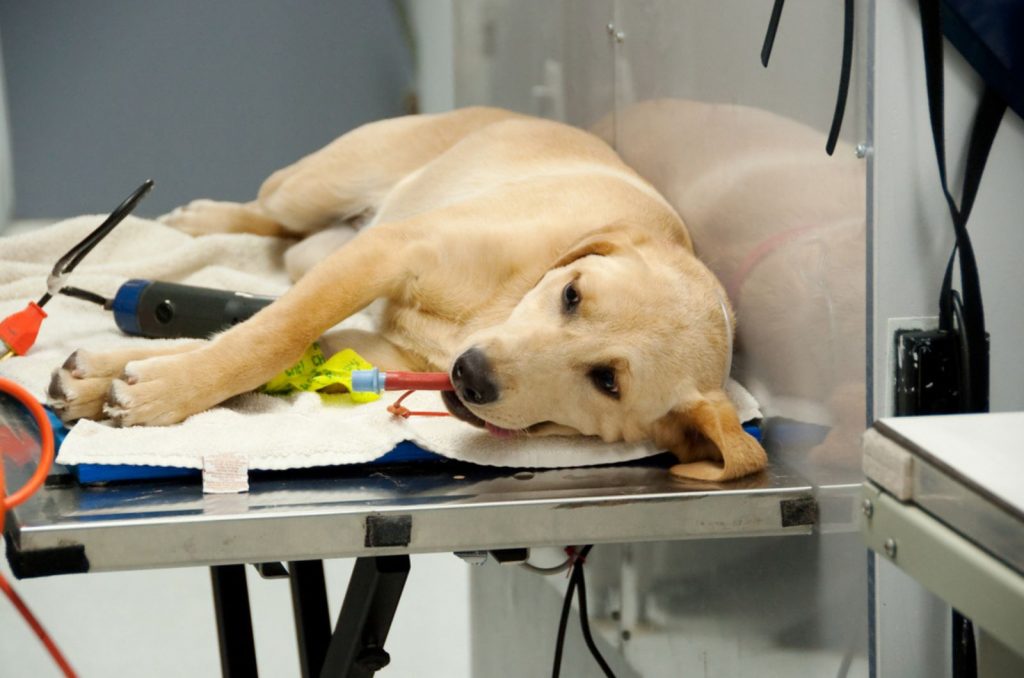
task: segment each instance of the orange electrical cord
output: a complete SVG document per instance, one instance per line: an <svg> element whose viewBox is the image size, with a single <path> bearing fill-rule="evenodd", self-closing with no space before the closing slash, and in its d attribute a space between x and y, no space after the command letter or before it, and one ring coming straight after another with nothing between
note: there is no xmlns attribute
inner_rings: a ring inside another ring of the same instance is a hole
<svg viewBox="0 0 1024 678"><path fill-rule="evenodd" d="M0 377L0 391L13 396L27 408L37 423L40 433L41 448L40 459L36 469L29 481L21 488L9 496L5 496L6 487L2 449L0 451L0 533L3 529L6 511L26 501L43 485L51 467L55 453L54 438L53 431L44 409L28 391L12 381ZM0 587L14 606L37 635L65 676L72 677L77 675L48 634L6 579L0 574Z"/></svg>

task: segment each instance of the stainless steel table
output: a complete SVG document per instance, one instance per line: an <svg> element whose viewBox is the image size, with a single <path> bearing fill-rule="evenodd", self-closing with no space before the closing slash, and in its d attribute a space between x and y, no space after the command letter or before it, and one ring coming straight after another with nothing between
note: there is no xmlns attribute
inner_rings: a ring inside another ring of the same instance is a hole
<svg viewBox="0 0 1024 678"><path fill-rule="evenodd" d="M988 654L1002 657L997 661L1016 662L1015 676L1024 665L1024 571L1024 448L1020 435L1024 428L1024 412L1010 413L893 418L880 420L864 437L864 469L868 479L863 488L863 533L869 546L969 617L1002 645Z"/></svg>
<svg viewBox="0 0 1024 678"><path fill-rule="evenodd" d="M161 482L82 487L73 482L45 487L35 498L9 515L12 544L25 576L94 571L435 552L499 549L513 547L681 539L694 537L768 535L810 532L814 522L814 500L810 483L777 466L756 478L721 487L673 482L662 465L638 465L529 472L427 462L398 468L365 466L350 470L274 475L252 480L250 493L234 495L203 495L199 483Z"/></svg>
<svg viewBox="0 0 1024 678"><path fill-rule="evenodd" d="M8 558L18 577L176 566L212 565L225 675L246 675L255 668L243 564L289 562L304 675L326 674L338 634L330 635L320 560L349 556L360 559L337 628L377 626L369 645L383 643L408 565L408 553L498 551L536 546L810 533L819 522L819 502L813 484L778 463L756 477L721 485L673 481L666 471L666 459L609 467L528 471L428 462L397 467L369 466L259 475L252 477L248 494L203 496L199 482L143 482L81 487L68 476L56 475L34 498L7 516ZM358 632L348 642L348 661L362 657L365 671L348 675L371 675L381 656L366 652L366 639ZM828 486L830 512L852 517L853 485ZM8 426L26 427L25 417L10 406L1 410ZM33 470L8 466L8 484L15 486ZM384 625L366 609L383 609Z"/></svg>

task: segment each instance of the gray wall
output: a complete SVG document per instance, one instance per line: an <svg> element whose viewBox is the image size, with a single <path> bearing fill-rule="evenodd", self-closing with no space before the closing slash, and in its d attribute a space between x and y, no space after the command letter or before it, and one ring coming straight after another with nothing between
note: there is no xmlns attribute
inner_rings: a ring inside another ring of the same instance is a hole
<svg viewBox="0 0 1024 678"><path fill-rule="evenodd" d="M140 208L141 215L157 215L196 197L247 201L270 172L317 148L354 126L375 119L401 114L413 77L411 56L393 3L376 0L216 0L116 0L31 2L0 0L0 26L13 151L16 218L51 218L107 211L145 178L154 178L158 187Z"/></svg>

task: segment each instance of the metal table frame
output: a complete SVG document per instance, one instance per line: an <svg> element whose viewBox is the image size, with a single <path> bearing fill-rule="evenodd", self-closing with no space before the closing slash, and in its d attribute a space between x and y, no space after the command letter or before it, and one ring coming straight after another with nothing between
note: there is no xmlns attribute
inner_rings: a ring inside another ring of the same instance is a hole
<svg viewBox="0 0 1024 678"><path fill-rule="evenodd" d="M864 437L866 483L862 487L862 532L868 546L965 614L1007 648L1024 648L1024 546L1024 507L1019 490L1014 498L991 486L992 478L1018 478L1023 467L1015 444L1024 413L893 418L880 420ZM981 434L987 426L1001 426L997 450Z"/></svg>
<svg viewBox="0 0 1024 678"><path fill-rule="evenodd" d="M383 646L408 573L410 554L440 552L492 552L504 559L525 557L527 547L774 535L803 535L841 522L853 528L856 485L815 486L779 462L757 476L721 485L673 480L666 470L670 460L663 457L619 466L527 471L435 462L399 467L367 466L254 475L246 495L203 495L198 482L136 482L84 488L66 476L55 476L34 498L8 515L6 533L8 559L17 577L182 566L210 566L224 676L256 675L255 653L244 565L254 564L263 576L286 576L290 579L302 675L369 676L389 661ZM352 556L358 559L333 633L330 627L322 560ZM12 486L33 470L8 466Z"/></svg>

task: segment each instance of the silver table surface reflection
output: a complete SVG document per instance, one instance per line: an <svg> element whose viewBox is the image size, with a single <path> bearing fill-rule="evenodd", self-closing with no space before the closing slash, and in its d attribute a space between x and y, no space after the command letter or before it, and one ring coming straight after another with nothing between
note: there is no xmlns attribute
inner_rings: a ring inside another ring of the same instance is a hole
<svg viewBox="0 0 1024 678"><path fill-rule="evenodd" d="M85 487L73 482L50 484L8 515L9 546L24 554L69 547L83 547L89 571L101 571L393 554L476 550L534 546L811 533L818 514L812 484L779 464L756 476L726 484L688 483L672 479L662 463L551 470L522 471L443 463L424 463L397 467L371 466L255 476L247 494L203 495L199 481L132 482ZM383 545L370 536L370 524L391 520L406 527L403 544ZM8 487L16 487L32 469L8 463Z"/></svg>

